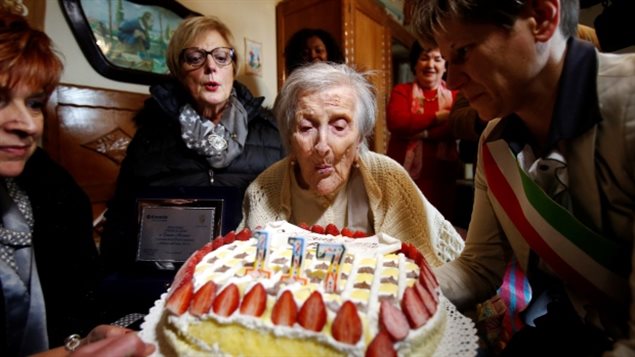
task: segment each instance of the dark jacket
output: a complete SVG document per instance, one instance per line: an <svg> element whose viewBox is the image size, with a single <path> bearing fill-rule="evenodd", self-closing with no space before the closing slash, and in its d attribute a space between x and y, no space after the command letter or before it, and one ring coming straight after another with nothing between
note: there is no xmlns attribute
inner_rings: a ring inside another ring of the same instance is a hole
<svg viewBox="0 0 635 357"><path fill-rule="evenodd" d="M92 235L92 218L90 202L87 196L66 171L50 159L42 149L37 149L33 156L29 159L22 174L17 179L18 184L27 194L30 200L34 217L34 228L32 240L34 254L45 302L49 342L52 347L62 345L64 338L73 333L78 333L84 336L97 324L98 315L95 297L95 288L99 275L98 253ZM0 295L0 355L9 355L4 352L16 341L7 341L6 331L4 298Z"/></svg>
<svg viewBox="0 0 635 357"><path fill-rule="evenodd" d="M109 270L127 270L134 264L138 242L137 229L136 197L152 188L161 187L169 187L173 190L180 187L237 187L237 200L241 200L246 188L260 172L284 156L283 150L276 125L270 110L261 107L264 97L253 97L247 88L238 82L233 82L238 98L248 113L248 135L243 152L228 167L221 169L212 169L205 157L188 148L181 137L181 129L178 117L181 107L191 100L186 89L176 82L171 82L151 87L152 97L147 100L144 107L135 118L138 129L128 148L127 153L120 170L115 195L108 208L101 246L101 252ZM231 222L224 227L223 231L234 229L241 220L241 202L235 202Z"/></svg>

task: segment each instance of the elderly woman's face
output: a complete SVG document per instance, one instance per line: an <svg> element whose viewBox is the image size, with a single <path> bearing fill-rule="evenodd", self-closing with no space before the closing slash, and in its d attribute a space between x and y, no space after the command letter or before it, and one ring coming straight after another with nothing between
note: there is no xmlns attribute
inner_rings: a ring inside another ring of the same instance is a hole
<svg viewBox="0 0 635 357"><path fill-rule="evenodd" d="M0 177L15 177L21 174L27 161L36 149L38 140L41 136L43 131L43 110L47 99L46 94L32 89L24 85L19 85L14 88L9 88L4 85L5 79L0 78Z"/></svg>
<svg viewBox="0 0 635 357"><path fill-rule="evenodd" d="M233 64L222 66L218 65L209 53L205 62L200 68L194 68L185 62L181 63L184 75L183 82L196 102L198 113L206 117L212 118L223 109L231 93L234 79L233 68ZM229 47L229 44L218 31L209 31L199 36L189 47L196 47L207 51L211 51L219 47Z"/></svg>
<svg viewBox="0 0 635 357"><path fill-rule="evenodd" d="M445 71L445 61L441 54L439 49L432 49L434 50L424 51L420 54L417 62L415 66L415 74L416 80L420 87L427 89L436 89L440 84Z"/></svg>
<svg viewBox="0 0 635 357"><path fill-rule="evenodd" d="M328 195L337 192L348 180L351 168L357 157L360 140L360 132L354 117L356 109L356 98L351 88L347 86L339 86L323 91L313 92L300 96L296 117L295 126L292 130L291 145L291 158L296 160L299 167L300 177L296 176L301 186L321 195Z"/></svg>

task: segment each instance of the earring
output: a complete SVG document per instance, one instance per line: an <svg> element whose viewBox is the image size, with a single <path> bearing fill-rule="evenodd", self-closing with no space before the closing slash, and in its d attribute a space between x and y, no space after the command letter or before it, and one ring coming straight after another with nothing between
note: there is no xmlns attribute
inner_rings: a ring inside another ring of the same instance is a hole
<svg viewBox="0 0 635 357"><path fill-rule="evenodd" d="M354 166L355 168L359 168L360 166L359 162L356 160L354 162Z"/></svg>
<svg viewBox="0 0 635 357"><path fill-rule="evenodd" d="M290 164L291 166L295 166L296 163L295 160L290 160Z"/></svg>

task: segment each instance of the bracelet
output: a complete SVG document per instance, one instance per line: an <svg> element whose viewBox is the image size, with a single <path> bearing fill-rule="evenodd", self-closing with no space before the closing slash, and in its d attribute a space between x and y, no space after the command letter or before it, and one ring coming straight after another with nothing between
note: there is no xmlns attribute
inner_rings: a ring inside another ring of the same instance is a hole
<svg viewBox="0 0 635 357"><path fill-rule="evenodd" d="M72 352L76 350L81 344L81 336L78 334L73 334L69 336L64 340L64 347L67 351Z"/></svg>

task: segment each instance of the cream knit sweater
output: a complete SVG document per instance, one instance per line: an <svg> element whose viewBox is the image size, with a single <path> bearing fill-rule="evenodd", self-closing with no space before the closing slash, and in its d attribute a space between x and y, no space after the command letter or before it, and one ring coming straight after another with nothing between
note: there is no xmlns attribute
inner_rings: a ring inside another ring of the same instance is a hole
<svg viewBox="0 0 635 357"><path fill-rule="evenodd" d="M438 266L457 257L463 248L464 244L463 240L454 228L424 197L401 165L387 156L368 151L360 155L359 164L374 220L373 224L374 230L413 244L421 251L432 266ZM238 228L264 226L269 222L283 220L291 221L291 167L289 159L285 158L272 165L258 176L247 189L243 203L243 220Z"/></svg>

